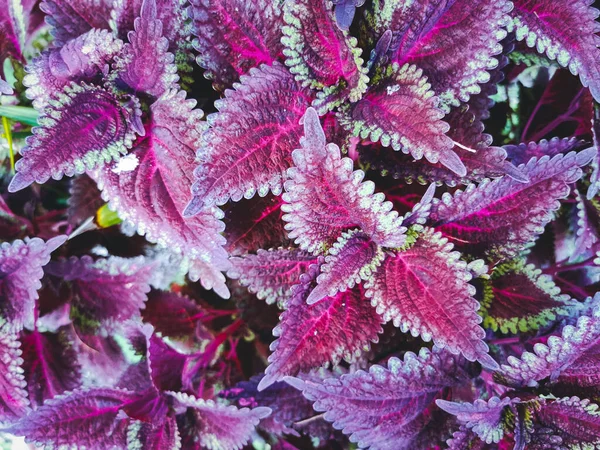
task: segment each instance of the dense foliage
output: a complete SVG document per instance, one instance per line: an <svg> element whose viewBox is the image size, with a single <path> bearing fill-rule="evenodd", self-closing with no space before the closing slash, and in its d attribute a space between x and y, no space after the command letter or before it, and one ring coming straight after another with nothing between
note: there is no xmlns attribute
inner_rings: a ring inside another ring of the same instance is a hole
<svg viewBox="0 0 600 450"><path fill-rule="evenodd" d="M2 119L0 187L0 429L7 443L19 437L45 448L130 449L409 449L600 449L600 156L600 33L599 11L585 0L0 0L0 115Z"/></svg>

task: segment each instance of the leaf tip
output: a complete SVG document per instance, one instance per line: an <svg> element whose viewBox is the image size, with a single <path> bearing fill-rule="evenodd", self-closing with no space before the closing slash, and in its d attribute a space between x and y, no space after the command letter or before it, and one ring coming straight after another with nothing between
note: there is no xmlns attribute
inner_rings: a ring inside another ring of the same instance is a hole
<svg viewBox="0 0 600 450"><path fill-rule="evenodd" d="M11 181L8 187L8 192L13 193L17 192L31 185L35 180L31 177L26 175L22 172L17 172Z"/></svg>

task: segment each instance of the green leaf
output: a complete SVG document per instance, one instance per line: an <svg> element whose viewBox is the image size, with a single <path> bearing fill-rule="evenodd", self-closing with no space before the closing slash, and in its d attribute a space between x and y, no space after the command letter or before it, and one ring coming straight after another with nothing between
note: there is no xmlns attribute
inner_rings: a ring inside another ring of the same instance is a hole
<svg viewBox="0 0 600 450"><path fill-rule="evenodd" d="M28 125L33 126L38 126L38 119L39 113L34 109L30 107L16 106L0 106L0 116Z"/></svg>

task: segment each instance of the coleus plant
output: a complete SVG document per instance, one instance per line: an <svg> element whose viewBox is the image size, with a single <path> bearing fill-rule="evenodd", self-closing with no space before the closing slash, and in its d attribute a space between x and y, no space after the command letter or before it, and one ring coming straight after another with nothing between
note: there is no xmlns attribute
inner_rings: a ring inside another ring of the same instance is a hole
<svg viewBox="0 0 600 450"><path fill-rule="evenodd" d="M241 448L504 449L600 449L598 350L600 335L600 221L598 135L600 128L599 13L588 0L412 0L96 0L1 0L0 5L0 108L3 126L0 217L0 387L1 432L47 448L237 449Z"/></svg>

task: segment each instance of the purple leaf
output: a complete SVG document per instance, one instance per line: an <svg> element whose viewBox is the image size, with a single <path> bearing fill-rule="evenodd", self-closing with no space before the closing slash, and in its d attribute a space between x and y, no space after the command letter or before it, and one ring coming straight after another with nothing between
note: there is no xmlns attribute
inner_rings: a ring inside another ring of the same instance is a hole
<svg viewBox="0 0 600 450"><path fill-rule="evenodd" d="M300 140L301 148L294 151L292 155L295 166L288 171L289 180L285 182L284 204L281 209L286 213L282 218L287 223L285 227L289 232L289 237L303 249L316 254L323 252L336 241L343 232L357 226L379 246L393 248L402 246L406 238L402 220L396 211L390 211L393 206L391 202L384 201L384 195L380 193L374 194L375 184L370 181L363 182L364 174L362 170L353 171L353 161L348 158L341 158L340 148L334 144L326 144L325 136L315 110L309 107L304 118L305 137Z"/></svg>
<svg viewBox="0 0 600 450"><path fill-rule="evenodd" d="M27 97L32 100L35 108L41 110L46 107L53 95L62 90L72 82L94 82L97 76L108 72L109 64L114 56L122 50L123 42L115 37L107 30L93 29L67 42L61 48L54 48L46 51L32 61L27 67L28 74L23 78L23 84L28 88L26 92Z"/></svg>
<svg viewBox="0 0 600 450"><path fill-rule="evenodd" d="M518 166L522 164L527 164L535 156L538 160L544 156L554 157L559 154L565 154L576 149L581 146L581 141L575 138L565 138L561 139L556 137L548 141L544 139L538 142L522 143L518 145L507 145L503 146L507 153L507 157L514 165Z"/></svg>
<svg viewBox="0 0 600 450"><path fill-rule="evenodd" d="M42 184L50 178L61 179L63 175L72 176L121 157L132 145L135 138L136 123L141 113L135 101L123 106L117 97L105 89L85 84L78 85L74 83L65 87L63 93L58 96L58 102L46 108L39 120L40 126L33 129L33 135L27 139L27 146L21 151L22 157L16 164L17 173L9 186L9 192L16 192L35 182Z"/></svg>
<svg viewBox="0 0 600 450"><path fill-rule="evenodd" d="M445 114L437 107L438 101L431 90L426 77L422 76L423 72L414 65L405 64L401 67L395 64L387 68L384 80L369 90L362 100L346 108L347 111L340 116L340 123L356 135L374 142L380 141L385 146L391 146L394 150L409 153L418 160L424 157L431 163L439 162L461 176L466 176L466 169L456 154L452 151L453 141L445 134L449 129L449 125L441 120Z"/></svg>
<svg viewBox="0 0 600 450"><path fill-rule="evenodd" d="M435 183L432 183L427 190L419 202L415 204L410 212L404 216L403 224L407 227L415 225L424 225L429 217L433 200L435 193L436 187Z"/></svg>
<svg viewBox="0 0 600 450"><path fill-rule="evenodd" d="M154 450L173 450L181 448L181 440L177 426L177 423L174 417L167 417L164 423L155 424L137 421L129 425L127 432L127 448L134 448Z"/></svg>
<svg viewBox="0 0 600 450"><path fill-rule="evenodd" d="M174 62L175 56L168 52L169 44L167 38L163 36L163 24L157 17L157 9L156 0L144 0L139 17L135 19L134 26L135 31L128 32L129 44L125 44L116 61L114 71L115 82L120 88L124 83L134 94L146 93L158 98L170 89L177 88L178 79L177 68Z"/></svg>
<svg viewBox="0 0 600 450"><path fill-rule="evenodd" d="M569 307L574 305L569 296L560 294L560 290L554 283L549 275L544 275L531 264L527 265L523 260L497 265L493 271L489 281L484 281L483 298L481 302L481 314L484 318L483 327L504 333L515 333L536 330L557 319L557 315L564 315L568 313Z"/></svg>
<svg viewBox="0 0 600 450"><path fill-rule="evenodd" d="M361 56L362 51L357 45L357 40L337 27L325 0L298 0L284 3L284 19L287 25L283 27L282 43L286 46L283 52L286 57L286 64L295 76L296 80L306 86L319 90L314 106L325 112L347 100L355 103L367 89L368 77Z"/></svg>
<svg viewBox="0 0 600 450"><path fill-rule="evenodd" d="M507 30L514 31L517 41L524 40L529 47L535 47L539 53L544 53L550 60L555 60L563 67L568 67L573 74L579 74L582 85L590 88L592 94L596 100L600 102L600 52L598 48L600 40L596 34L600 31L600 26L596 20L600 14L596 8L591 7L592 1L588 0L560 1L538 0L516 0L511 15L511 19L508 23Z"/></svg>
<svg viewBox="0 0 600 450"><path fill-rule="evenodd" d="M383 250L379 247L364 233L359 230L352 230L342 234L338 240L328 252L324 262L321 266L321 272L317 278L317 285L312 291L306 300L307 304L311 305L326 297L333 297L339 292L343 292L370 278L380 265L385 257Z"/></svg>
<svg viewBox="0 0 600 450"><path fill-rule="evenodd" d="M197 180L192 189L193 198L183 214L190 217L205 207L224 204L230 199L237 201L243 198L252 198L257 191L262 198L271 190L277 195L281 192L286 171L292 164L291 152L298 144L302 128L299 122L311 100L310 93L300 87L286 68L277 63L270 67L264 65L259 69L251 69L248 75L242 76L240 84L235 86L235 90L226 91L224 99L217 102L219 113L207 117L211 128L205 133L198 154L201 164L195 171Z"/></svg>
<svg viewBox="0 0 600 450"><path fill-rule="evenodd" d="M564 327L560 336L552 336L548 338L547 344L538 343L533 346L533 353L527 351L522 354L520 358L509 356L506 364L501 365L501 372L502 381L511 385L522 386L536 386L537 382L549 377L555 379L589 349L595 346L600 336L600 308L598 304L600 297L596 296L594 300L594 308L591 315L580 316L576 325L568 325Z"/></svg>
<svg viewBox="0 0 600 450"><path fill-rule="evenodd" d="M37 290L41 288L41 279L43 275L42 267L50 261L50 254L67 240L67 236L59 236L45 242L38 238L26 238L25 241L17 240L12 243L5 242L0 245L0 313L8 322L6 326L12 331L21 330L24 324L32 327L34 320L35 301L38 297Z"/></svg>
<svg viewBox="0 0 600 450"><path fill-rule="evenodd" d="M551 213L559 207L558 200L568 196L570 184L581 178L582 171L579 167L588 164L596 152L593 148L577 153L573 152L566 155L557 155L551 159L547 155L539 160L533 159L526 165L520 167L531 181L525 183L506 177L492 181L486 180L478 186L470 185L464 191L458 190L452 195L444 194L440 200L435 199L429 221L460 250L477 255L484 253L494 256L512 257L522 250L522 246L532 241L540 233L551 218Z"/></svg>
<svg viewBox="0 0 600 450"><path fill-rule="evenodd" d="M188 198L194 164L194 151L199 145L200 136L204 128L201 109L194 109L195 101L185 99L185 92L170 91L151 106L152 118L144 138L139 139L128 156L131 165L101 168L91 175L97 180L104 197L121 218L129 222L149 240L183 254L191 260L190 277L194 280L200 279L205 288L214 290L226 299L229 295L222 272L229 268L227 254L223 248L225 241L221 234L225 225L219 220L223 213L212 207L187 221L181 214Z"/></svg>
<svg viewBox="0 0 600 450"><path fill-rule="evenodd" d="M68 0L43 0L39 8L47 14L46 22L52 27L51 33L54 37L54 42L55 46L59 47L65 44L68 40L74 39L87 32L93 29L101 29L110 30L109 20L111 19L111 12L113 8L113 2L110 0L80 0L76 1Z"/></svg>
<svg viewBox="0 0 600 450"><path fill-rule="evenodd" d="M24 14L23 7L20 1L3 1L0 6L0 61L3 62L9 56L24 64L23 48L25 43L27 29L25 29ZM3 68L0 66L0 75L4 73Z"/></svg>
<svg viewBox="0 0 600 450"><path fill-rule="evenodd" d="M355 13L356 8L362 6L365 2L365 0L334 0L336 24L341 30L348 31L352 23Z"/></svg>
<svg viewBox="0 0 600 450"><path fill-rule="evenodd" d="M27 412L29 405L29 401L27 397L26 383L21 366L23 362L21 355L20 345L17 334L9 329L6 322L0 323L0 423L12 421L22 416Z"/></svg>
<svg viewBox="0 0 600 450"><path fill-rule="evenodd" d="M436 400L436 404L442 409L448 413L457 416L458 420L474 431L487 444L500 442L506 430L506 408L521 400L518 398L503 398L493 397L486 401L478 399L473 403L459 403L451 402L440 399Z"/></svg>
<svg viewBox="0 0 600 450"><path fill-rule="evenodd" d="M394 357L389 359L387 368L377 365L371 366L368 373L361 370L347 375L318 382L287 377L286 381L302 391L306 398L315 402L313 406L316 411L324 411L326 420L333 423L333 427L350 436L350 440L357 443L360 448L369 447L384 450L411 450L419 447L415 445L421 431L428 421L424 412L431 404L437 394L446 387L459 385L468 381L469 376L459 364L458 358L444 352L433 351L423 348L418 356L410 352L406 353L403 361Z"/></svg>
<svg viewBox="0 0 600 450"><path fill-rule="evenodd" d="M0 95L12 95L14 91L13 90L11 86L5 81L1 78L0 79Z"/></svg>
<svg viewBox="0 0 600 450"><path fill-rule="evenodd" d="M388 257L370 280L365 285L367 298L371 298L371 303L386 322L391 321L404 332L410 331L415 337L419 335L426 341L432 340L438 346L445 347L451 352L456 354L461 353L470 361L478 360L487 367L494 369L498 366L488 354L488 347L483 340L485 333L480 326L481 318L477 313L479 304L473 297L476 289L467 282L471 279L466 263L460 260L460 253L451 251L453 246L439 233L435 233L430 229L426 229L413 246Z"/></svg>
<svg viewBox="0 0 600 450"><path fill-rule="evenodd" d="M156 332L160 332L165 336L177 338L181 338L193 335L196 328L197 319L202 316L202 310L196 303L187 297L174 292L170 292L157 290L152 290L148 295L148 299L142 312L143 321L153 325Z"/></svg>
<svg viewBox="0 0 600 450"><path fill-rule="evenodd" d="M234 406L228 406L217 404L211 400L198 399L183 393L168 393L174 398L176 403L180 408L191 408L194 420L194 428L190 431L193 435L195 441L201 446L211 450L238 449L247 443L260 420L270 415L271 409L264 407L258 407L251 410L247 408L238 409Z"/></svg>
<svg viewBox="0 0 600 450"><path fill-rule="evenodd" d="M95 217L98 209L104 205L100 192L95 183L88 175L83 174L72 179L69 191L70 195L67 201L69 206L67 212L69 224L74 227L91 217Z"/></svg>
<svg viewBox="0 0 600 450"><path fill-rule="evenodd" d="M199 54L197 61L200 66L206 69L205 76L212 81L215 89L220 90L230 87L243 75L264 63L269 65L282 58L281 29L283 24L281 9L277 3L269 0L246 1L242 0L225 0L216 2L211 0L191 0L191 12L196 38L194 45Z"/></svg>
<svg viewBox="0 0 600 450"><path fill-rule="evenodd" d="M120 412L124 406L135 399L135 395L127 390L104 388L78 390L57 396L18 421L7 431L18 436L25 436L28 442L53 448L63 446L94 448L110 448L114 446L121 448L125 445L127 423L129 419Z"/></svg>
<svg viewBox="0 0 600 450"><path fill-rule="evenodd" d="M292 288L292 296L288 304L288 309L281 315L279 324L273 331L274 336L279 338L270 345L272 354L269 358L270 365L266 368L265 375L258 386L260 391L287 375L295 375L300 371L307 371L330 363L337 364L343 359L352 360L364 350L368 350L370 342L376 342L378 333L382 332L381 321L374 309L363 297L361 286L339 293L332 297L327 297L312 305L306 304L306 299L315 286L318 273L318 266L314 265L309 268L308 273L301 276L301 283Z"/></svg>
<svg viewBox="0 0 600 450"><path fill-rule="evenodd" d="M30 402L39 407L43 402L67 391L72 390L80 386L80 368L75 350L66 333L62 332L58 334L48 333L41 333L37 331L24 333L22 337L22 350L23 366Z"/></svg>
<svg viewBox="0 0 600 450"><path fill-rule="evenodd" d="M230 259L232 267L227 274L231 279L239 279L242 286L247 286L249 291L256 294L259 299L264 299L267 304L276 304L284 309L290 297L292 286L298 283L301 275L307 272L310 265L317 263L317 258L302 250L273 249L268 251L259 249L256 255L247 255L243 257L234 257Z"/></svg>
<svg viewBox="0 0 600 450"><path fill-rule="evenodd" d="M568 260L573 261L590 249L600 240L599 232L600 228L600 211L598 210L597 203L581 196L579 190L575 189L577 220L575 227L575 232L576 236L575 243L575 249Z"/></svg>
<svg viewBox="0 0 600 450"><path fill-rule="evenodd" d="M145 264L143 257L132 259L127 259L116 257L111 257L94 261L90 256L85 255L80 258L75 257L49 264L46 269L47 273L59 277L71 283L74 296L73 305L78 315L97 321L106 326L111 327L113 323L120 323L140 317L140 311L144 306L150 287L148 283L151 275L151 267Z"/></svg>

